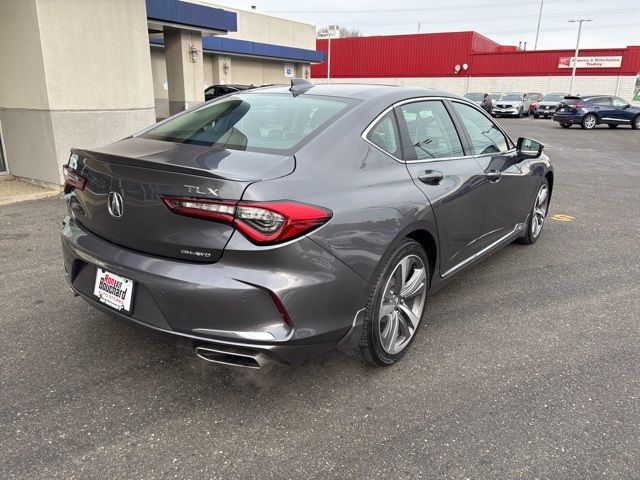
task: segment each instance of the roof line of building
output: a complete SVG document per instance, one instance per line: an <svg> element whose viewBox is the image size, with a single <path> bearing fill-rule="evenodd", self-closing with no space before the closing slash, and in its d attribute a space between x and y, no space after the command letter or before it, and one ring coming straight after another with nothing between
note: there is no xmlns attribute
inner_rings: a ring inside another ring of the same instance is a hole
<svg viewBox="0 0 640 480"><path fill-rule="evenodd" d="M315 63L323 62L325 58L325 53L318 51L250 41L227 38L219 36L206 36L202 37L202 51L209 52L222 53L232 55L255 56L270 59ZM160 46L164 46L164 40L158 38L150 39L150 45Z"/></svg>

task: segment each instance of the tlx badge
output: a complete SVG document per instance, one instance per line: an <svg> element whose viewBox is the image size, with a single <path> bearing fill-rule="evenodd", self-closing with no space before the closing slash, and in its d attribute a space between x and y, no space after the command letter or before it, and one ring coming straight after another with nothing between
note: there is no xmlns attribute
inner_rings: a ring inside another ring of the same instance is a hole
<svg viewBox="0 0 640 480"><path fill-rule="evenodd" d="M188 189L189 193L194 193L202 195L208 195L219 196L218 191L220 190L207 187L202 187L190 185L183 185Z"/></svg>

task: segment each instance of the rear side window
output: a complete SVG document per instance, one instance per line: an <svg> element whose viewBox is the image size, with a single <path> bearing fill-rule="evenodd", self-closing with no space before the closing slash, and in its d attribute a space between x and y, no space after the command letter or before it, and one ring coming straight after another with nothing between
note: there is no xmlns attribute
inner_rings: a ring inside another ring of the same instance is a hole
<svg viewBox="0 0 640 480"><path fill-rule="evenodd" d="M461 118L469 134L476 155L481 155L494 153L505 152L509 150L509 143L506 137L493 121L481 112L474 108L457 102L453 102L454 107Z"/></svg>
<svg viewBox="0 0 640 480"><path fill-rule="evenodd" d="M391 110L381 118L367 134L367 139L377 147L393 156L399 158L400 156L400 141L398 131L393 112Z"/></svg>
<svg viewBox="0 0 640 480"><path fill-rule="evenodd" d="M397 109L401 112L400 120L405 122L409 137L405 150L406 160L418 160L438 158L457 157L464 155L461 143L451 118L441 101L422 101L402 105Z"/></svg>
<svg viewBox="0 0 640 480"><path fill-rule="evenodd" d="M610 97L598 97L590 99L590 102L594 104L599 106L603 106L607 107L612 105Z"/></svg>
<svg viewBox="0 0 640 480"><path fill-rule="evenodd" d="M300 96L269 94L243 94L239 93L219 100L175 117L143 133L140 137L171 142L193 144L240 150L247 150L271 152L283 152L291 149L322 130L339 115L345 112L353 102L349 100L305 95Z"/></svg>

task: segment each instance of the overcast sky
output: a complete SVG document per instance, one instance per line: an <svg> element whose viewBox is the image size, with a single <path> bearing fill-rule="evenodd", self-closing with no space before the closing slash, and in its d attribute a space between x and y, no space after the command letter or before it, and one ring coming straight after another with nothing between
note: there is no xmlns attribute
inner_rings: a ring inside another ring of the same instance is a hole
<svg viewBox="0 0 640 480"><path fill-rule="evenodd" d="M449 0L445 1L409 0L376 1L356 0L239 0L235 1L211 0L211 3L225 4L248 9L255 5L258 11L309 22L319 27L334 24L358 28L365 35L381 35L415 33L420 29L421 33L435 32L474 30L502 44L517 45L520 41L528 43L527 49L533 49L541 0ZM568 23L569 18L588 18L595 21L583 24L582 48L623 47L629 45L640 45L640 0L543 0L544 4L538 49L575 48L578 24Z"/></svg>

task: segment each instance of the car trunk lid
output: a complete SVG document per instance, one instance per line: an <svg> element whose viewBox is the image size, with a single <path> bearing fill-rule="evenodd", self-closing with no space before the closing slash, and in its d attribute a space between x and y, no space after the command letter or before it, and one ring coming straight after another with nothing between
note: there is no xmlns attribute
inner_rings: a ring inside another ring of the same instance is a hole
<svg viewBox="0 0 640 480"><path fill-rule="evenodd" d="M172 214L162 200L161 195L201 198L235 202L240 200L246 187L252 183L284 176L292 173L295 167L295 160L292 156L224 149L139 138L129 138L103 148L91 150L73 149L77 164L74 169L87 180L84 190L75 190L68 197L76 218L84 228L107 240L127 248L156 255L193 261L214 262L219 259L234 229L231 225Z"/></svg>

